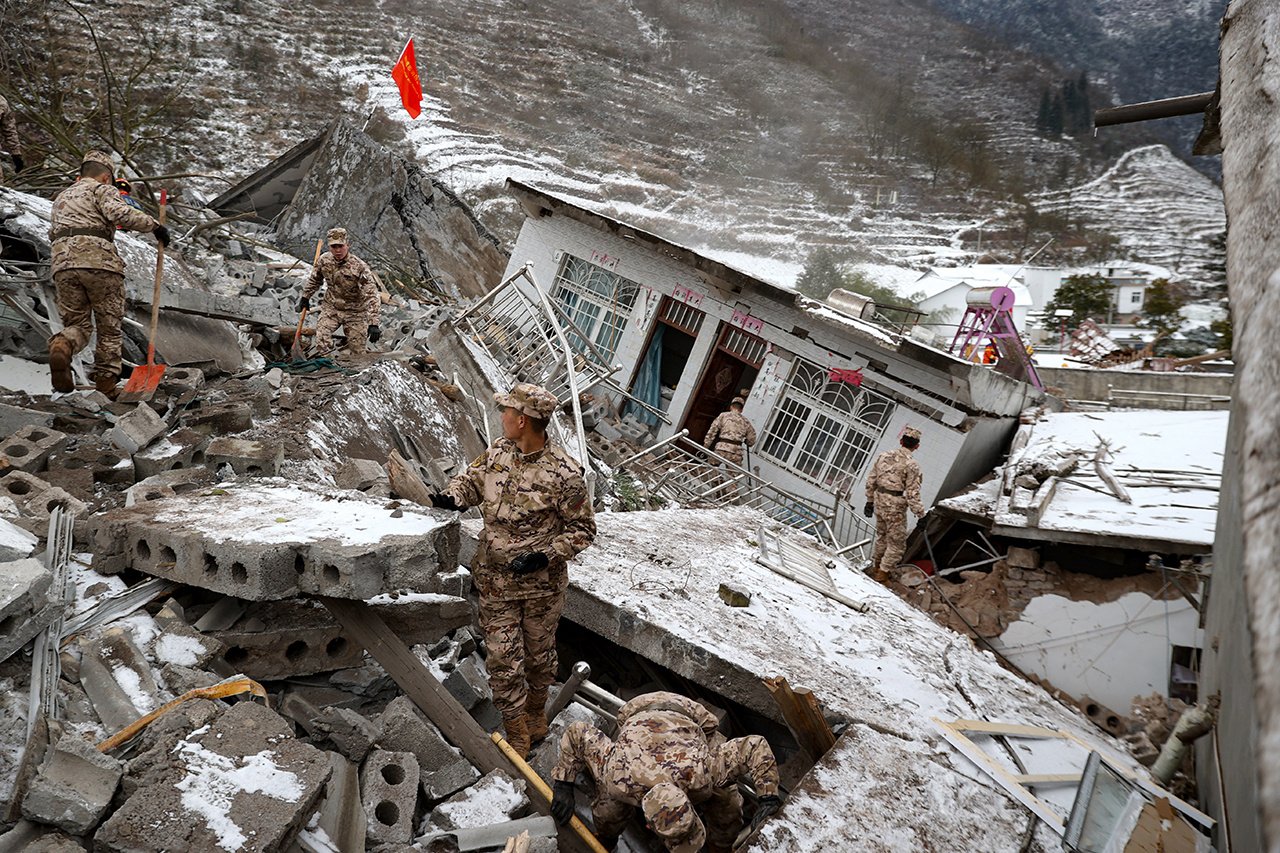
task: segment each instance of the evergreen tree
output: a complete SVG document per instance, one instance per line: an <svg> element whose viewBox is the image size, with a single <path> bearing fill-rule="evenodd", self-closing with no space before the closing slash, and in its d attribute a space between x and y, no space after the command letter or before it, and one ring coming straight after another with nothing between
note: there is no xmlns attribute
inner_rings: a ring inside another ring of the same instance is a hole
<svg viewBox="0 0 1280 853"><path fill-rule="evenodd" d="M1180 328L1182 320L1179 310L1188 300L1184 289L1172 284L1165 277L1153 281L1146 292L1143 313L1153 326L1164 334L1170 334Z"/></svg>
<svg viewBox="0 0 1280 853"><path fill-rule="evenodd" d="M810 251L804 268L796 282L796 287L799 293L810 298L821 300L826 298L833 289L845 287L845 274L841 260L836 252L828 248L820 247Z"/></svg>
<svg viewBox="0 0 1280 853"><path fill-rule="evenodd" d="M1105 320L1112 306L1112 287L1103 275L1071 275L1060 285L1053 298L1045 307L1046 315L1052 318L1058 310L1069 309L1072 313L1066 324L1074 328L1086 319Z"/></svg>

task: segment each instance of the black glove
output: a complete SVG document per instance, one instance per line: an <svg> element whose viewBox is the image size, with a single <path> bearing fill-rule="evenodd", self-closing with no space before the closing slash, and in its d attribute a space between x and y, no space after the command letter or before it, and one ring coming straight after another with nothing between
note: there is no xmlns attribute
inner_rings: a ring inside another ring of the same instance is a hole
<svg viewBox="0 0 1280 853"><path fill-rule="evenodd" d="M567 781L556 781L553 785L553 796L550 809L552 816L557 824L561 826L567 825L574 815L575 793L574 785Z"/></svg>
<svg viewBox="0 0 1280 853"><path fill-rule="evenodd" d="M866 518L872 518L874 515L874 506L873 502L869 501L864 504L863 513Z"/></svg>
<svg viewBox="0 0 1280 853"><path fill-rule="evenodd" d="M309 309L310 301L308 297L301 297L298 302L296 310L300 313L304 310Z"/></svg>
<svg viewBox="0 0 1280 853"><path fill-rule="evenodd" d="M544 552L530 552L520 555L509 564L509 570L517 575L524 575L544 569L549 565L549 558Z"/></svg>
<svg viewBox="0 0 1280 853"><path fill-rule="evenodd" d="M429 495L432 507L454 511L462 510L451 495L442 493L433 493Z"/></svg>
<svg viewBox="0 0 1280 853"><path fill-rule="evenodd" d="M25 166L25 162L22 156L17 154L12 155L15 172L20 172L24 170Z"/></svg>
<svg viewBox="0 0 1280 853"><path fill-rule="evenodd" d="M380 339L381 335L380 327L377 325L371 325L368 329L368 338L370 342L375 343Z"/></svg>
<svg viewBox="0 0 1280 853"><path fill-rule="evenodd" d="M766 818L775 813L781 808L782 802L781 798L775 795L769 795L761 797L755 814L752 819L750 826L752 831L756 830L764 821Z"/></svg>
<svg viewBox="0 0 1280 853"><path fill-rule="evenodd" d="M158 224L153 232L154 237L161 246L167 248L171 240L171 235L169 229L164 225Z"/></svg>

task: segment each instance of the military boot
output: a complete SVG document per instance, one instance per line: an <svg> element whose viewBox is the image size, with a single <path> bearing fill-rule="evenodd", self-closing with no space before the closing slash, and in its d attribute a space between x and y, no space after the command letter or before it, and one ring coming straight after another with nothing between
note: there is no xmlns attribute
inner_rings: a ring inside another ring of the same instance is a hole
<svg viewBox="0 0 1280 853"><path fill-rule="evenodd" d="M119 392L117 387L118 379L114 376L110 376L98 374L95 379L95 389L99 392L103 394L111 400L115 400Z"/></svg>
<svg viewBox="0 0 1280 853"><path fill-rule="evenodd" d="M503 726L506 733L506 740L511 747L522 759L527 757L530 746L529 732L523 711L503 712Z"/></svg>
<svg viewBox="0 0 1280 853"><path fill-rule="evenodd" d="M545 709L548 692L546 687L536 691L532 689L528 692L524 710L528 733L531 745L539 743L547 737L549 727Z"/></svg>
<svg viewBox="0 0 1280 853"><path fill-rule="evenodd" d="M61 335L55 335L49 342L49 362L52 387L57 392L66 393L74 390L74 384L71 371L71 364L74 353L71 343Z"/></svg>

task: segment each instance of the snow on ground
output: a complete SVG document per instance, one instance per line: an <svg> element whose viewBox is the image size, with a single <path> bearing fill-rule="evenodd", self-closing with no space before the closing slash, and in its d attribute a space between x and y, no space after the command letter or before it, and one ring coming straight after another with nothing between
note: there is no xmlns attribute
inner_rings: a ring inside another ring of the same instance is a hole
<svg viewBox="0 0 1280 853"><path fill-rule="evenodd" d="M197 733L178 743L173 752L186 767L186 776L174 786L182 793L181 802L184 808L203 819L224 850L243 850L249 839L229 815L232 802L239 792L256 792L284 802L297 802L304 792L296 775L279 767L275 762L273 752L265 751L236 760L212 751L192 739Z"/></svg>
<svg viewBox="0 0 1280 853"><path fill-rule="evenodd" d="M760 690L751 677L781 674L794 685L812 689L827 711L851 721L851 730L831 756L822 796L792 798L775 824L750 850L766 851L950 849L1005 851L1018 848L1028 814L940 739L930 720L964 718L1039 725L1072 732L1127 767L1135 766L1115 743L1096 731L1081 715L1060 705L1041 689L1003 670L990 654L977 651L968 639L943 628L881 586L845 567L835 575L840 593L870 605L862 614L778 575L755 562L757 527L774 524L752 510L731 509L599 514L597 542L570 565L571 591L565 617L588 625L603 609L618 608L622 630L617 642L632 648L641 641L639 623L647 623L671 635L661 647L686 648L688 661L719 660L724 664L689 663L685 675L746 704L760 707ZM722 603L716 591L726 581L754 594L750 608L731 608ZM797 544L811 541L785 528L778 533Z"/></svg>

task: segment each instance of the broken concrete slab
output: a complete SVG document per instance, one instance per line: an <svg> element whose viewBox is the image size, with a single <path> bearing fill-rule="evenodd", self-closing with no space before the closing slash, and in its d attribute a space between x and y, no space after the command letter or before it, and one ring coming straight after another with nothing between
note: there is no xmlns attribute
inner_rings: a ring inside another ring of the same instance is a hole
<svg viewBox="0 0 1280 853"><path fill-rule="evenodd" d="M192 367L171 367L166 368L159 387L164 390L169 391L198 390L205 386L205 375L202 370Z"/></svg>
<svg viewBox="0 0 1280 853"><path fill-rule="evenodd" d="M363 657L363 648L349 639L338 625L332 624L311 628L296 626L280 629L266 628L260 631L243 631L231 630L220 632L219 637L227 646L221 658L235 670L258 680L287 678L356 667Z"/></svg>
<svg viewBox="0 0 1280 853"><path fill-rule="evenodd" d="M51 622L60 608L60 603L49 600L49 594L53 578L51 573L39 560L28 558L0 563L0 661L5 660L24 646Z"/></svg>
<svg viewBox="0 0 1280 853"><path fill-rule="evenodd" d="M457 548L457 521L415 511L403 512L398 518L378 504L310 489L253 482L172 497L106 513L100 517L95 542L112 553L125 553L127 564L136 570L251 600L278 600L306 593L365 600L393 588L432 593L433 579L441 566L453 566Z"/></svg>
<svg viewBox="0 0 1280 853"><path fill-rule="evenodd" d="M0 563L5 563L25 559L33 554L39 541L35 535L15 525L6 519L0 517ZM0 634L4 633L0 628Z"/></svg>
<svg viewBox="0 0 1280 853"><path fill-rule="evenodd" d="M448 831L487 826L508 821L527 814L530 804L524 780L517 780L502 770L494 770L487 774L476 784L453 796L432 810L427 828Z"/></svg>
<svg viewBox="0 0 1280 853"><path fill-rule="evenodd" d="M183 494L210 487L215 483L215 473L202 465L191 467L174 469L152 475L130 487L126 492L125 507L131 507L137 504ZM106 547L98 554L115 553L115 547Z"/></svg>
<svg viewBox="0 0 1280 853"><path fill-rule="evenodd" d="M326 753L294 739L289 724L276 714L255 702L243 701L220 713L214 722L185 736L170 752L172 759L151 769L146 780L100 828L94 838L97 850L118 853L147 853L171 850L235 850L267 852L282 851L314 810L331 771Z"/></svg>
<svg viewBox="0 0 1280 853"><path fill-rule="evenodd" d="M363 761L378 738L380 731L377 725L362 715L346 708L326 707L320 711L313 724L318 731L328 737L338 748L342 755L357 763Z"/></svg>
<svg viewBox="0 0 1280 853"><path fill-rule="evenodd" d="M64 735L29 787L22 804L23 814L30 820L60 828L74 835L85 835L99 823L109 807L123 772L123 764L116 759L99 751L75 733Z"/></svg>
<svg viewBox="0 0 1280 853"><path fill-rule="evenodd" d="M361 793L368 821L367 828L368 839L373 842L406 844L412 840L419 778L419 765L413 753L376 750L366 758L361 774Z"/></svg>
<svg viewBox="0 0 1280 853"><path fill-rule="evenodd" d="M335 476L335 483L339 488L364 491L388 482L387 475L381 464L373 460L353 458L343 464Z"/></svg>
<svg viewBox="0 0 1280 853"><path fill-rule="evenodd" d="M80 671L81 684L90 699L99 718L110 733L118 731L159 706L158 691L149 664L126 630L119 627L109 627L98 637L85 636L80 639L81 660Z"/></svg>
<svg viewBox="0 0 1280 853"><path fill-rule="evenodd" d="M558 832L554 819L550 816L536 815L491 825L430 834L416 839L417 846L431 851L433 842L443 839L451 840L460 853L484 850L497 850L508 840L527 832L530 838L529 853L546 849L549 853L558 849L556 841ZM538 842L550 841L550 846L539 846Z"/></svg>
<svg viewBox="0 0 1280 853"><path fill-rule="evenodd" d="M107 434L110 441L116 446L131 454L135 453L147 446L166 431L168 427L165 421L146 403L139 403L134 409L117 419L115 425Z"/></svg>
<svg viewBox="0 0 1280 853"><path fill-rule="evenodd" d="M225 645L219 638L205 635L191 627L185 620L177 603L170 599L154 617L162 632L152 643L153 658L160 664L172 664L185 667L203 668L214 658L224 653Z"/></svg>
<svg viewBox="0 0 1280 853"><path fill-rule="evenodd" d="M427 720L408 697L399 696L388 705L382 716L382 730L376 743L382 748L393 751L412 753L417 758L421 773L421 787L427 800L438 801L450 796L475 782L480 775L474 766L454 747L448 743L435 725Z"/></svg>
<svg viewBox="0 0 1280 853"><path fill-rule="evenodd" d="M487 673L477 654L461 660L445 679L444 684L452 696L469 712L486 700L491 700L492 696L489 686Z"/></svg>
<svg viewBox="0 0 1280 853"><path fill-rule="evenodd" d="M357 851L365 849L367 833L367 818L360 794L358 766L336 753L327 753L331 768L331 775L325 789L325 793L318 820L319 827L338 851Z"/></svg>
<svg viewBox="0 0 1280 853"><path fill-rule="evenodd" d="M204 670L200 670L172 663L162 665L160 672L161 680L175 696L180 696L192 690L209 687L218 683L221 679L217 676Z"/></svg>
<svg viewBox="0 0 1280 853"><path fill-rule="evenodd" d="M395 693L397 688L394 680L379 663L371 660L357 667L336 671L329 676L329 683L333 686L353 694L370 699L378 699Z"/></svg>
<svg viewBox="0 0 1280 853"><path fill-rule="evenodd" d="M7 461L8 467L28 473L34 474L43 470L51 453L61 449L67 444L68 438L66 434L48 427L28 425L21 428L0 443L0 460Z"/></svg>
<svg viewBox="0 0 1280 853"><path fill-rule="evenodd" d="M241 475L276 476L284 459L283 445L278 441L241 439L225 436L220 436L210 441L204 452L204 463L215 469L223 464L229 464L236 473Z"/></svg>
<svg viewBox="0 0 1280 853"><path fill-rule="evenodd" d="M79 843L63 833L53 830L46 826L23 819L18 821L11 830L0 835L0 853L83 853L84 847Z"/></svg>
<svg viewBox="0 0 1280 853"><path fill-rule="evenodd" d="M51 412L45 412L34 409L16 406L5 403L0 403L0 435L10 435L27 426L46 427L51 427L54 416Z"/></svg>

